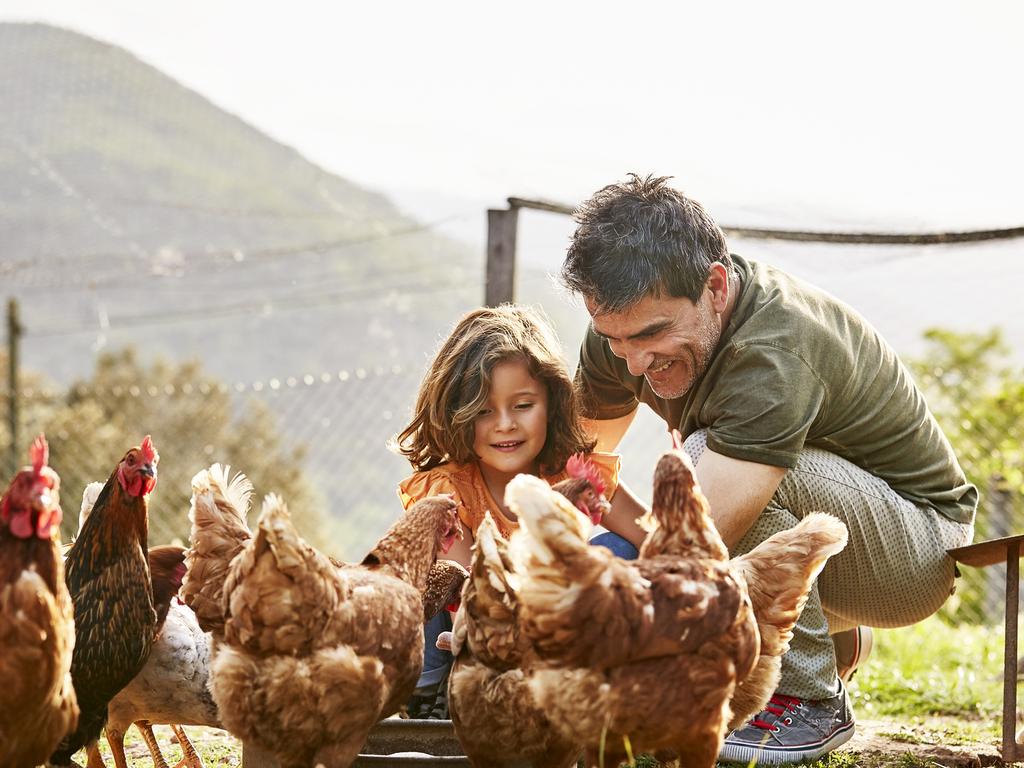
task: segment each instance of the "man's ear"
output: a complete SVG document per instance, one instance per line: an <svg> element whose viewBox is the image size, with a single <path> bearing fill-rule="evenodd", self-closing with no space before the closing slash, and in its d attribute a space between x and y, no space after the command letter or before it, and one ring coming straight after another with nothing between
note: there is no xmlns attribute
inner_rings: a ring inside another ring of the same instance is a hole
<svg viewBox="0 0 1024 768"><path fill-rule="evenodd" d="M713 262L705 286L711 293L712 307L715 312L720 313L724 311L728 304L730 295L729 271L725 265L719 262Z"/></svg>

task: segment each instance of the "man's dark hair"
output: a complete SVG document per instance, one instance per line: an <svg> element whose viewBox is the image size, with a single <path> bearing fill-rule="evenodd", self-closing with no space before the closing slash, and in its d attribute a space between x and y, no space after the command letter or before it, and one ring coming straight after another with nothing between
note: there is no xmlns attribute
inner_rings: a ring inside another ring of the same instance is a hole
<svg viewBox="0 0 1024 768"><path fill-rule="evenodd" d="M593 301L604 311L618 312L631 306L647 295L685 297L695 302L700 296L713 263L720 262L732 273L733 268L723 232L698 202L687 197L667 184L669 177L644 177L631 173L626 181L604 187L578 208L574 216L578 224L560 274L566 287Z"/></svg>

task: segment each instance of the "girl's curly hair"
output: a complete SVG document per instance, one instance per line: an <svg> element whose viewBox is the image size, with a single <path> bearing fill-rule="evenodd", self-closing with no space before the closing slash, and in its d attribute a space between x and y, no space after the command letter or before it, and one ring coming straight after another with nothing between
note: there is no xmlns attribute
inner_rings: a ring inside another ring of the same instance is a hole
<svg viewBox="0 0 1024 768"><path fill-rule="evenodd" d="M497 363L518 359L525 360L532 376L546 385L548 396L547 439L538 460L542 473L553 474L560 471L571 454L591 451L596 443L583 429L572 379L560 352L560 345L548 321L536 309L504 303L497 307L473 310L460 319L437 353L420 386L412 420L391 442L392 449L407 458L416 471L427 470L446 462L465 463L473 460L474 422L489 396L492 371Z"/></svg>

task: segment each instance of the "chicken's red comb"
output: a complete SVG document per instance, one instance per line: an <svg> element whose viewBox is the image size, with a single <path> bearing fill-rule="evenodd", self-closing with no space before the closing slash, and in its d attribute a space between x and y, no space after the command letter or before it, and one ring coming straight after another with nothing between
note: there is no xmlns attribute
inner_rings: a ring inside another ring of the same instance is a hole
<svg viewBox="0 0 1024 768"><path fill-rule="evenodd" d="M140 446L140 449L146 462L151 463L158 462L159 456L152 441L151 435L146 435L143 440Z"/></svg>
<svg viewBox="0 0 1024 768"><path fill-rule="evenodd" d="M605 484L596 467L584 454L580 453L571 456L566 463L566 472L571 478L588 480L595 493L599 495L604 493L605 489Z"/></svg>
<svg viewBox="0 0 1024 768"><path fill-rule="evenodd" d="M44 435L41 433L35 439L30 447L29 454L33 469L34 474L38 476L40 474L43 467L47 466L48 460L48 445Z"/></svg>

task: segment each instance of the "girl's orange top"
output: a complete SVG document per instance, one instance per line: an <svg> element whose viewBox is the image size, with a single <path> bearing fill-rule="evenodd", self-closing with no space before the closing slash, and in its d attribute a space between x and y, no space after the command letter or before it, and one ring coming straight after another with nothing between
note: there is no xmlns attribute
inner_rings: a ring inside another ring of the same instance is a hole
<svg viewBox="0 0 1024 768"><path fill-rule="evenodd" d="M404 508L426 497L439 494L452 493L458 505L458 512L462 521L474 535L486 512L490 512L502 535L507 538L519 527L518 522L508 519L502 512L499 504L495 503L482 476L477 461L466 464L442 464L432 469L415 473L399 484L398 492ZM618 454L595 452L588 455L605 482L605 497L610 500L617 489L620 466L620 458ZM568 477L564 471L558 474L542 477L552 485Z"/></svg>

